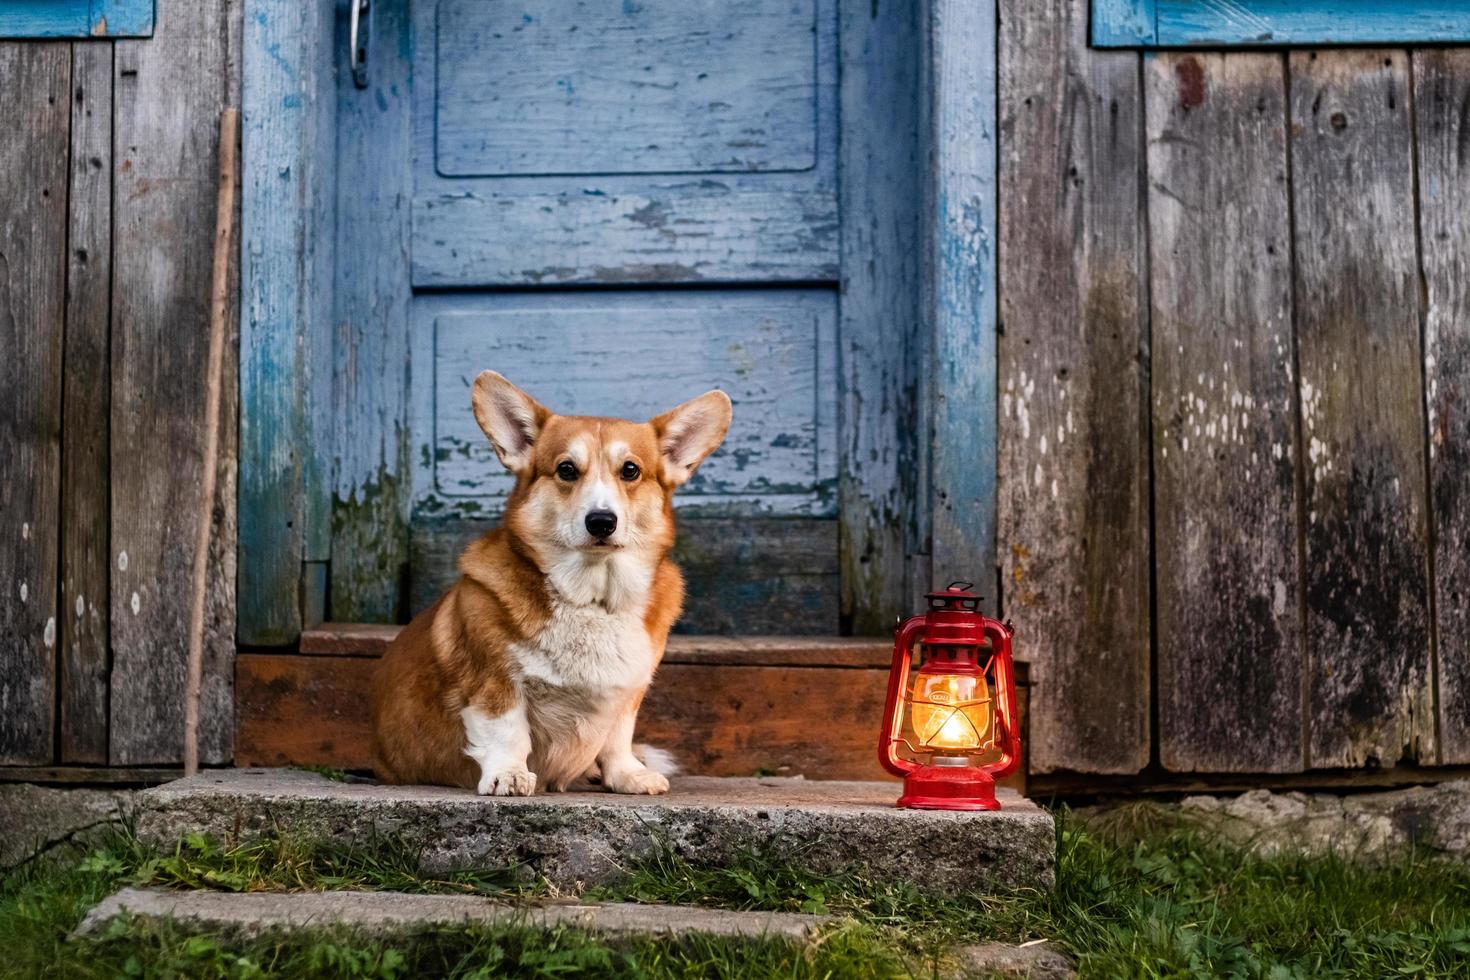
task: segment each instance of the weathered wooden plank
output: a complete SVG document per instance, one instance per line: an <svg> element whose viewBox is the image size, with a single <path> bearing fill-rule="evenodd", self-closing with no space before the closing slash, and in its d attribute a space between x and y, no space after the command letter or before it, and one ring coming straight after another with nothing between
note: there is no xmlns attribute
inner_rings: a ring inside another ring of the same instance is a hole
<svg viewBox="0 0 1470 980"><path fill-rule="evenodd" d="M0 783L9 782L122 786L153 786L183 777L182 768L139 767L133 768L70 766L0 766Z"/></svg>
<svg viewBox="0 0 1470 980"><path fill-rule="evenodd" d="M311 59L300 79L306 110L303 120L307 130L302 191L306 222L302 266L304 292L298 329L301 337L305 388L303 392L301 501L303 526L300 589L303 621L326 603L325 593L316 586L331 556L333 496L337 428L334 399L336 361L334 291L339 266L334 223L339 188L336 162L337 62L347 43L345 39L340 46L334 41L337 18L337 4L307 4L304 32L307 44L303 53Z"/></svg>
<svg viewBox="0 0 1470 980"><path fill-rule="evenodd" d="M1017 654L1032 662L1031 771L1136 772L1149 761L1150 708L1148 408L1146 398L1146 306L1142 284L1147 264L1142 229L1142 104L1136 55L1088 49L1086 0L1014 2L1001 22L1001 284L999 507L1004 612L1017 622Z"/></svg>
<svg viewBox="0 0 1470 980"><path fill-rule="evenodd" d="M1096 0L1093 39L1101 47L1150 47L1293 46L1339 44L1444 43L1470 40L1470 10L1459 0L1244 0Z"/></svg>
<svg viewBox="0 0 1470 980"><path fill-rule="evenodd" d="M0 0L0 37L31 38L91 37L95 38L146 37L153 34L155 17L154 0L26 0Z"/></svg>
<svg viewBox="0 0 1470 980"><path fill-rule="evenodd" d="M1310 669L1309 762L1312 767L1380 765L1436 757L1427 573L1428 545L1419 289L1414 216L1408 56L1398 51L1301 52L1290 54L1296 317L1305 495L1306 640Z"/></svg>
<svg viewBox="0 0 1470 980"><path fill-rule="evenodd" d="M410 270L408 265L412 134L408 4L380 4L373 9L368 87L359 89L348 71L337 73L336 222L337 243L334 395L336 472L334 476L329 609L335 618L392 622L405 614L411 489L408 397ZM339 38L337 51L345 50L346 38Z"/></svg>
<svg viewBox="0 0 1470 980"><path fill-rule="evenodd" d="M838 624L837 522L827 519L737 518L689 518L680 520L674 556L685 574L687 587L686 609L678 627L682 632L834 634ZM457 561L468 542L495 525L490 521L416 521L413 527L410 580L411 614L429 606L458 578Z"/></svg>
<svg viewBox="0 0 1470 980"><path fill-rule="evenodd" d="M670 664L661 668L640 712L638 738L668 749L688 771L708 775L751 775L761 770L819 778L881 778L873 744L886 686L886 669L732 666ZM238 661L239 765L328 765L351 769L373 768L368 690L375 658L242 654Z"/></svg>
<svg viewBox="0 0 1470 980"><path fill-rule="evenodd" d="M1466 257L1470 255L1470 49L1415 51L1414 64L1421 264L1427 306L1424 312L1424 360L1427 391L1429 481L1434 530L1434 604L1437 632L1440 762L1470 764L1470 283L1465 274Z"/></svg>
<svg viewBox="0 0 1470 980"><path fill-rule="evenodd" d="M65 306L67 170L70 110L70 47L63 43L29 44L0 42L0 78L5 80L6 97L0 100L0 172L6 182L5 203L0 208L0 370L0 509L7 525L0 553L0 765L52 762L58 605L59 501L61 457L63 333Z"/></svg>
<svg viewBox="0 0 1470 980"><path fill-rule="evenodd" d="M836 0L741 0L734 6L703 1L670 5L544 4L502 32L480 30L505 14L481 3L414 4L413 185L415 191L412 257L415 286L554 285L563 283L718 283L835 280L838 271ZM463 74L495 76L525 87L509 98L495 86L464 83ZM450 135L451 152L463 158L445 169L440 121L452 122L460 136ZM730 170L720 148L728 139L755 168ZM530 151L540 162L519 174L491 175L486 162L503 170L527 165L516 153ZM588 66L616 61L593 85L579 84ZM689 49L708 46L692 80L679 74L689 67ZM548 56L526 57L528 39L548 37ZM498 133L519 130L514 143L495 148ZM484 57L486 49L517 51L516 58ZM657 59L625 52L659 50ZM589 30L589 25L616 25L616 30ZM661 88L639 87L657 76ZM467 153L451 149L462 136Z"/></svg>
<svg viewBox="0 0 1470 980"><path fill-rule="evenodd" d="M219 467L209 568L199 756L208 764L231 759L233 658L235 645L235 511L226 502L234 499L236 443L234 378L229 378L222 393L219 459L201 461L204 363L207 353L219 111L237 96L238 2L199 5L188 0L159 0L159 32L152 41L119 41L115 52L114 123L116 162L113 209L112 385L110 471L112 475L111 718L109 760L121 765L177 761L182 755L183 691L191 585L188 561L196 533L202 465Z"/></svg>
<svg viewBox="0 0 1470 980"><path fill-rule="evenodd" d="M925 202L922 64L924 17L919 3L842 4L839 28L841 59L841 211L846 217L840 231L842 288L840 319L842 411L839 458L841 612L843 632L879 634L891 631L895 618L908 613L929 583L927 427L915 423L927 414L927 395L919 382L931 350L920 327L921 285L925 264L922 224Z"/></svg>
<svg viewBox="0 0 1470 980"><path fill-rule="evenodd" d="M1154 518L1157 579L1156 626L1159 755L1164 767L1178 771L1286 772L1302 770L1303 664L1298 555L1297 432L1293 374L1292 281L1284 65L1280 55L1235 53L1165 56L1145 60L1151 253Z"/></svg>
<svg viewBox="0 0 1470 980"><path fill-rule="evenodd" d="M110 332L113 48L110 44L80 42L72 45L70 195L63 409L61 605L59 673L60 693L59 757L61 762L105 764L108 758L108 666L111 557L109 551Z"/></svg>
<svg viewBox="0 0 1470 980"><path fill-rule="evenodd" d="M319 559L330 538L324 497L328 489L317 448L307 437L318 435L329 444L330 432L319 432L318 397L331 386L314 369L325 366L320 339L329 306L332 236L323 226L322 150L325 98L335 104L335 82L322 48L331 49L330 19L319 6L268 0L245 0L245 46L252 69L245 73L243 104L241 399L239 524L244 547L239 556L239 639L245 644L276 645L293 643L301 628L300 586L303 560Z"/></svg>
<svg viewBox="0 0 1470 980"><path fill-rule="evenodd" d="M708 179L646 180L635 189L580 189L558 193L524 194L444 191L418 194L412 205L412 276L415 287L505 285L622 284L832 280L838 273L838 196L829 187L795 190L741 189L724 180ZM516 229L513 235L492 233L505 228Z"/></svg>
<svg viewBox="0 0 1470 980"><path fill-rule="evenodd" d="M436 22L435 167L445 176L747 172L809 169L816 164L816 0L692 0L678 4L550 3L531 15L516 7L468 0L440 0Z"/></svg>
<svg viewBox="0 0 1470 980"><path fill-rule="evenodd" d="M675 637L640 712L638 738L669 750L689 773L726 776L750 775L761 771L823 779L885 778L877 763L873 742L887 681L887 667L734 663L679 655L679 648L714 644L791 646L791 639ZM350 769L371 769L373 762L368 707L374 657L244 654L237 660L239 766L325 765ZM1018 699L1023 733L1029 697L1023 680ZM1024 790L1025 772L1017 772L1005 784Z"/></svg>
<svg viewBox="0 0 1470 980"><path fill-rule="evenodd" d="M931 401L932 573L936 587L955 579L974 579L994 613L996 452L997 214L996 78L993 59L976 54L996 51L996 7L993 0L932 0L929 22L931 62L931 205L924 211L936 218L928 236L931 259L929 303L934 340Z"/></svg>
<svg viewBox="0 0 1470 980"><path fill-rule="evenodd" d="M835 298L829 291L684 292L668 297L636 292L565 297L509 297L497 295L460 298L432 319L431 334L418 347L422 376L432 385L433 411L419 430L434 437L432 483L426 481L420 496L473 498L486 507L499 507L513 488L514 480L496 458L469 408L468 390L478 372L492 365L558 413L649 419L677 402L717 387L734 401L734 417L727 438L675 498L681 507L727 503L770 514L830 514L835 506L830 467L836 432ZM609 344L638 365L638 384L607 368Z"/></svg>
<svg viewBox="0 0 1470 980"><path fill-rule="evenodd" d="M809 667L888 668L892 659L892 644L887 639L792 635L690 635L674 634L669 639L662 664L683 663L734 666L804 666ZM304 655L379 657L403 627L387 624L325 623L318 627L303 632L298 653ZM1024 663L1018 674L1024 680Z"/></svg>
<svg viewBox="0 0 1470 980"><path fill-rule="evenodd" d="M1156 39L1156 7L1159 0L1092 0L1091 36L1092 44L1098 47L1128 47L1153 45Z"/></svg>

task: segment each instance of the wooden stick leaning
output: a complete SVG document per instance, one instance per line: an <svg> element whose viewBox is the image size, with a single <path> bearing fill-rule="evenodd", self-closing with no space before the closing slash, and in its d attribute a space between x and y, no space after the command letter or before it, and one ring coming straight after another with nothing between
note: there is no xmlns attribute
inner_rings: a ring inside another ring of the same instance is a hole
<svg viewBox="0 0 1470 980"><path fill-rule="evenodd" d="M198 771L199 757L198 735L203 667L204 620L207 590L207 573L217 479L222 367L227 319L230 265L237 175L238 110L229 107L221 113L219 131L217 207L212 270L209 343L207 367L201 495L193 571L193 585L184 709L184 775L193 775Z"/></svg>

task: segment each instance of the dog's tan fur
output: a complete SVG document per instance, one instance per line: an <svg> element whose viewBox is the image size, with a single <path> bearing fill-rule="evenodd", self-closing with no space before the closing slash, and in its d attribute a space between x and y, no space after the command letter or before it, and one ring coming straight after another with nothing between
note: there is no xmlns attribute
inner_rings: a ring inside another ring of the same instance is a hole
<svg viewBox="0 0 1470 980"><path fill-rule="evenodd" d="M436 604L416 617L391 644L373 680L373 717L379 777L392 783L434 783L478 788L481 793L524 795L539 786L560 790L585 773L599 772L609 790L654 794L667 790L667 780L635 757L630 740L637 711L683 604L683 578L668 556L674 540L672 493L722 441L730 419L730 399L716 390L646 422L556 415L494 372L483 372L473 387L474 412L500 459L517 476L502 525L471 544L460 559L461 578ZM618 515L618 530L601 545L582 529L588 510L605 504ZM627 463L636 465L640 478L627 480ZM563 479L567 462L579 473L574 480Z"/></svg>

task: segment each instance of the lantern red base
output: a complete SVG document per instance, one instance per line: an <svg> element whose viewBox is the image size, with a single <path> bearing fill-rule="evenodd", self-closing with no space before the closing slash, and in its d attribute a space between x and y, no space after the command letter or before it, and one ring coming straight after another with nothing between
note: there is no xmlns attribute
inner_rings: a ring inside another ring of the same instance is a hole
<svg viewBox="0 0 1470 980"><path fill-rule="evenodd" d="M994 780L990 774L982 769L966 767L943 767L924 765L905 776L903 793L896 804L901 808L936 809L965 811L998 810L1002 807L995 796Z"/></svg>

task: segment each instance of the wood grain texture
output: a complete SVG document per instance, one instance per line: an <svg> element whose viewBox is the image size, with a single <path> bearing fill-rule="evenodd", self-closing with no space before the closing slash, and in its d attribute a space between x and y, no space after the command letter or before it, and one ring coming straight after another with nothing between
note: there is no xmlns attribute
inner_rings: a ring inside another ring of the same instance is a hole
<svg viewBox="0 0 1470 980"><path fill-rule="evenodd" d="M369 86L359 90L348 71L337 77L336 110L339 139L335 141L336 242L333 397L335 471L333 497L329 612L340 619L392 622L405 615L411 486L408 418L410 269L405 257L409 252L411 125L408 4L380 4L373 8ZM338 38L338 50L345 50L346 38Z"/></svg>
<svg viewBox="0 0 1470 980"><path fill-rule="evenodd" d="M82 42L72 44L71 131L67 291L63 409L61 608L59 672L60 695L59 758L62 763L106 764L108 757L110 567L109 493L111 238L113 49L111 45Z"/></svg>
<svg viewBox="0 0 1470 980"><path fill-rule="evenodd" d="M1470 284L1465 271L1470 249L1470 50L1427 50L1414 53L1421 265L1427 305L1424 312L1424 358L1427 407L1430 490L1434 524L1434 565L1440 761L1449 764L1470 763Z"/></svg>
<svg viewBox="0 0 1470 980"><path fill-rule="evenodd" d="M933 333L933 358L930 370L932 427L931 471L932 573L934 588L957 579L976 581L994 613L996 469L997 200L997 103L995 62L975 53L996 51L996 6L991 0L932 0L929 22L931 62L928 88L931 100L929 135L932 173L929 188L933 226L927 235L930 258L928 304Z"/></svg>
<svg viewBox="0 0 1470 980"><path fill-rule="evenodd" d="M505 31L487 29L504 15L477 3L414 3L413 14L413 281L417 287L541 286L569 283L698 283L832 280L838 273L836 0L742 0L738 3L628 4L622 8L560 0L513 17ZM517 86L517 97L446 76L445 68L478 76L488 72ZM556 44L548 57L528 56L526 45L538 37ZM592 49L558 71L567 53L584 45ZM516 143L496 147L497 132L516 130ZM518 52L511 59L484 55L504 45ZM446 146L453 156L447 168L436 165ZM446 143L439 120L454 124ZM752 166L727 169L735 159ZM521 151L538 159L518 162Z"/></svg>
<svg viewBox="0 0 1470 980"><path fill-rule="evenodd" d="M247 70L243 93L241 400L239 521L241 540L249 544L239 555L239 639L245 644L276 645L293 643L301 629L300 587L303 561L322 558L330 539L328 486L321 452L330 453L330 431L323 431L319 397L331 387L319 374L329 366L320 331L329 331L332 237L325 222L327 145L331 144L326 101L335 106L330 12L322 7L268 0L246 0L244 17Z"/></svg>
<svg viewBox="0 0 1470 980"><path fill-rule="evenodd" d="M831 634L837 628L837 523L831 519L681 518L673 557L685 573L687 589L685 611L678 628L686 632ZM413 528L410 581L410 614L430 606L458 577L457 560L470 541L495 525L493 519L478 520L416 521Z"/></svg>
<svg viewBox="0 0 1470 980"><path fill-rule="evenodd" d="M924 18L919 3L843 4L840 12L841 88L841 213L849 217L841 223L842 288L839 326L842 403L839 463L841 610L843 632L885 634L929 586L927 427L915 422L927 415L927 392L919 382L931 350L921 326L921 283L926 265L923 233L925 157L921 140L925 118L922 63Z"/></svg>
<svg viewBox="0 0 1470 980"><path fill-rule="evenodd" d="M662 662L736 666L804 666L813 667L888 668L892 659L892 644L888 639L793 635L746 635L728 636L701 634L689 635L675 634L670 637ZM305 655L380 657L402 628L396 625L353 623L326 623L303 632L298 654ZM1017 673L1024 682L1025 674L1023 669Z"/></svg>
<svg viewBox="0 0 1470 980"><path fill-rule="evenodd" d="M190 571L202 466L217 466L218 501L234 499L237 428L235 378L228 377L222 400L219 458L201 460L216 177L219 111L238 97L239 4L159 0L157 36L148 41L119 41L115 53L114 124L116 159L113 211L112 384L110 470L112 475L111 716L109 761L121 765L173 762L181 758ZM235 511L217 504L209 565L200 736L200 761L219 764L231 759L233 661L235 645Z"/></svg>
<svg viewBox="0 0 1470 980"><path fill-rule="evenodd" d="M735 666L670 664L661 668L641 710L637 738L670 750L686 771L708 775L754 775L759 769L815 778L883 778L872 744L888 678L885 669ZM376 659L326 656L242 655L238 662L239 765L327 765L350 769L371 769L373 764L367 705L369 684Z"/></svg>
<svg viewBox="0 0 1470 980"><path fill-rule="evenodd" d="M580 0L555 0L530 13L520 7L467 0L442 0L438 5L436 42L435 167L445 176L741 172L809 169L816 163L816 0L688 0L679 4L633 3L617 6Z"/></svg>
<svg viewBox="0 0 1470 980"><path fill-rule="evenodd" d="M155 0L0 0L0 37L21 38L60 38L64 37L93 38L145 37L153 34L155 18Z"/></svg>
<svg viewBox="0 0 1470 980"><path fill-rule="evenodd" d="M1443 43L1470 40L1470 12L1460 0L1094 0L1094 42L1100 46L1147 47L1295 46L1335 44Z"/></svg>
<svg viewBox="0 0 1470 980"><path fill-rule="evenodd" d="M637 188L604 190L599 187L556 193L499 194L490 189L418 194L414 200L412 219L412 276L415 287L514 285L705 283L760 281L818 281L834 279L838 273L838 209L836 192L827 184L802 190L746 189L727 179L643 179ZM495 233L495 229L515 229L514 234Z"/></svg>
<svg viewBox="0 0 1470 980"><path fill-rule="evenodd" d="M1142 101L1136 55L1088 49L1086 0L1013 2L1001 22L1001 285L999 508L1004 613L1017 623L1016 651L1032 663L1031 771L1137 772L1150 755L1150 585L1146 306L1142 281L1147 266L1142 228Z"/></svg>
<svg viewBox="0 0 1470 980"><path fill-rule="evenodd" d="M65 311L66 242L71 60L69 44L28 44L0 42L0 74L7 94L0 104L0 173L8 185L0 211L0 375L0 511L7 525L0 553L0 764L30 764L52 762L56 674L62 403L63 327Z"/></svg>
<svg viewBox="0 0 1470 980"><path fill-rule="evenodd" d="M1436 758L1427 574L1428 544L1419 288L1414 216L1408 57L1399 51L1294 52L1290 56L1296 312L1307 518L1305 541L1307 650L1310 673L1308 740L1311 767L1382 765Z"/></svg>
<svg viewBox="0 0 1470 980"><path fill-rule="evenodd" d="M1281 772L1302 770L1303 661L1298 558L1297 433L1293 375L1292 279L1284 66L1279 54L1189 54L1145 59L1148 122L1155 542L1158 589L1155 628L1160 762L1173 771Z"/></svg>
<svg viewBox="0 0 1470 980"><path fill-rule="evenodd" d="M841 647L841 641L764 637L675 637L640 712L637 738L671 751L687 772L723 776L751 775L761 771L823 779L885 779L872 746L887 682L888 643L880 641L881 650L853 649L846 655L881 658L883 666L829 666L808 662L807 655ZM372 769L371 731L368 719L368 691L376 656L244 654L237 660L239 766L325 765L349 769ZM1023 676L1017 695L1023 734L1029 700ZM1025 772L1019 772L1002 783L1024 791ZM757 651L775 652L772 664ZM721 657L706 655L720 648Z"/></svg>

